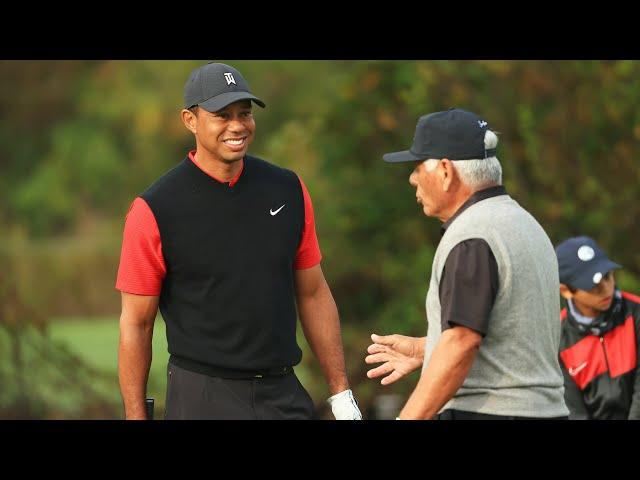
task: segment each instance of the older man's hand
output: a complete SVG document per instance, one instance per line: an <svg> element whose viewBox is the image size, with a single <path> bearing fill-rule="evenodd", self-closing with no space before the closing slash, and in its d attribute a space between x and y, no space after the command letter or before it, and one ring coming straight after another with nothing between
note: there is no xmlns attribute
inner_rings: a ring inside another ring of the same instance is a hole
<svg viewBox="0 0 640 480"><path fill-rule="evenodd" d="M369 355L365 359L366 364L380 363L384 362L383 364L367 372L368 378L375 378L386 375L381 381L381 385L388 385L395 382L405 376L422 366L424 357L424 353L425 337L412 337L395 334L386 336L380 336L372 333L371 338L374 343L367 348Z"/></svg>

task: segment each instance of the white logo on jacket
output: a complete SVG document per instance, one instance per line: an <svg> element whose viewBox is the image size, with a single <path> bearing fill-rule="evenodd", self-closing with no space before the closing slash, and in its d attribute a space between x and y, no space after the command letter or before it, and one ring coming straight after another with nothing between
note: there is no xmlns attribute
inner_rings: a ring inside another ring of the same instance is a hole
<svg viewBox="0 0 640 480"><path fill-rule="evenodd" d="M281 207L274 211L271 208L270 211L271 216L274 216L279 213L286 204L283 204Z"/></svg>
<svg viewBox="0 0 640 480"><path fill-rule="evenodd" d="M575 376L588 365L586 361L579 365L580 366L573 368L574 367L570 367L568 371L569 371L570 376Z"/></svg>

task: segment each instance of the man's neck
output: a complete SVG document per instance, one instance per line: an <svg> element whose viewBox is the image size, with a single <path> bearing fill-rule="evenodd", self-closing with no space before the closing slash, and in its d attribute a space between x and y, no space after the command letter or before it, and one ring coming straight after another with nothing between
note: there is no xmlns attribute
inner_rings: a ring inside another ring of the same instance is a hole
<svg viewBox="0 0 640 480"><path fill-rule="evenodd" d="M567 302L574 316L578 315L586 319L590 319L592 320L599 316L603 312L600 312L591 308L584 306L572 299ZM583 321L579 323L584 323Z"/></svg>
<svg viewBox="0 0 640 480"><path fill-rule="evenodd" d="M194 159L201 169L211 176L223 182L228 182L235 178L243 167L243 159L231 162L225 162L209 154L204 149L198 149L195 154Z"/></svg>
<svg viewBox="0 0 640 480"><path fill-rule="evenodd" d="M454 202L451 207L446 210L439 219L445 224L451 217L453 217L456 213L464 204L475 192L471 191L466 187L457 191L454 197Z"/></svg>
<svg viewBox="0 0 640 480"><path fill-rule="evenodd" d="M445 223L458 213L465 203L467 203L470 199L473 196L477 193L494 187L498 187L500 185L491 185L483 187L477 190L472 190L465 185L461 185L456 192L454 197L455 199L452 207L445 212L440 219L443 223Z"/></svg>

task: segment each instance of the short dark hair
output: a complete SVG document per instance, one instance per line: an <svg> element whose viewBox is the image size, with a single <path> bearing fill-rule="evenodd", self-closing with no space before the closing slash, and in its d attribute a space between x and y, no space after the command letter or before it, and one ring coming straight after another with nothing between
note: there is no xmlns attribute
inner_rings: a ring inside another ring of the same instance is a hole
<svg viewBox="0 0 640 480"><path fill-rule="evenodd" d="M187 110L191 111L196 117L198 114L199 107L198 105L194 105L190 107Z"/></svg>

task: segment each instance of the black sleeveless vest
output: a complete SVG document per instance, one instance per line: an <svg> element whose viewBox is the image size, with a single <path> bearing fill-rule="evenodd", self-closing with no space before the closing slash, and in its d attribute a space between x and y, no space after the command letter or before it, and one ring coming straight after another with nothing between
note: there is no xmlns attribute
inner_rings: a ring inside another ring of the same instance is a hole
<svg viewBox="0 0 640 480"><path fill-rule="evenodd" d="M245 156L243 172L234 186L216 181L195 165L188 157L160 178L141 195L151 208L158 225L167 272L162 286L159 307L165 321L169 352L174 363L191 370L215 374L216 368L252 371L297 365L303 356L296 342L296 314L294 283L294 262L304 225L304 203L301 185L296 174L255 157Z"/></svg>

